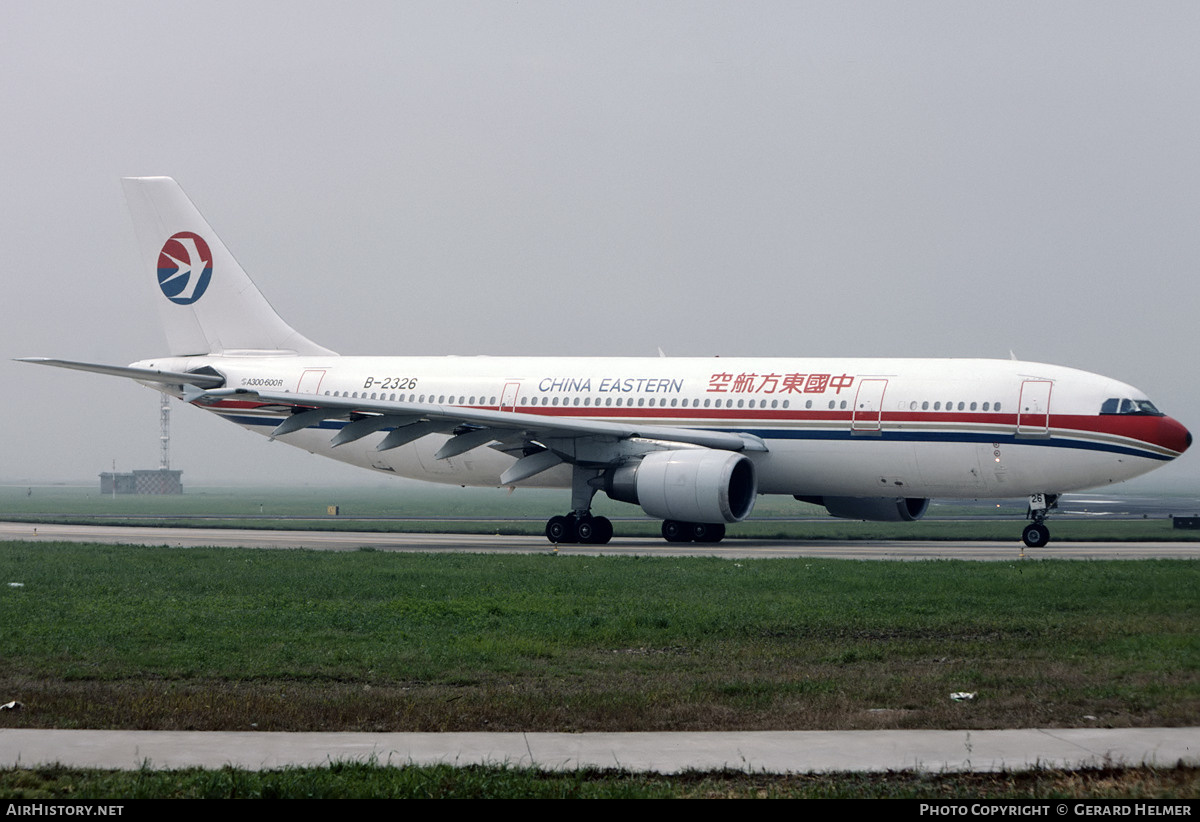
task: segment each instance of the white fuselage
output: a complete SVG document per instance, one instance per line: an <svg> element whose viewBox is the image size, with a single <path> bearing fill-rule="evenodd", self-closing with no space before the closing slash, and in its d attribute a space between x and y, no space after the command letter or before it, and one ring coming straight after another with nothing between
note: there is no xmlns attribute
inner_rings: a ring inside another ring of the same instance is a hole
<svg viewBox="0 0 1200 822"><path fill-rule="evenodd" d="M160 358L135 365L172 371L216 370L232 388L518 412L564 419L601 420L735 432L760 438L766 449L745 454L756 464L759 493L807 496L888 497L982 497L1056 493L1106 485L1140 475L1183 453L1190 439L1180 424L1162 415L1101 413L1106 400L1146 400L1142 392L1116 380L1066 367L1007 360L942 359L580 358L263 356L237 355ZM279 437L283 442L352 464L422 480L494 487L517 457L485 445L442 460L433 456L450 435L434 433L392 450L376 451L384 431L334 448L329 441L346 422L333 419ZM210 411L267 436L290 412L281 406L229 397L203 403ZM570 487L571 467L563 464L518 484L530 486Z"/></svg>

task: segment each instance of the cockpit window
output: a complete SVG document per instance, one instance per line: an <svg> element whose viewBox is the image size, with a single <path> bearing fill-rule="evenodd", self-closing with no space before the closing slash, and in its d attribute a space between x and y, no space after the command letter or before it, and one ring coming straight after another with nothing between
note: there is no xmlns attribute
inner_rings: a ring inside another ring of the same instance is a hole
<svg viewBox="0 0 1200 822"><path fill-rule="evenodd" d="M1148 400L1139 400L1123 398L1110 398L1103 402L1100 413L1107 415L1132 415L1155 416L1165 416Z"/></svg>

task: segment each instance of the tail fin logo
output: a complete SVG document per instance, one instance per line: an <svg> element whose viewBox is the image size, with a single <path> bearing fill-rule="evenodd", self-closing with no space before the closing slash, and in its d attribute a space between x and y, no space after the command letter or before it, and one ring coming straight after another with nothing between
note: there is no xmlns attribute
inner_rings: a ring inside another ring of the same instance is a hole
<svg viewBox="0 0 1200 822"><path fill-rule="evenodd" d="M158 261L157 274L159 286L163 293L171 302L181 305L189 305L201 298L209 284L213 269L211 249L203 238L192 232L179 232L170 237L161 249Z"/></svg>

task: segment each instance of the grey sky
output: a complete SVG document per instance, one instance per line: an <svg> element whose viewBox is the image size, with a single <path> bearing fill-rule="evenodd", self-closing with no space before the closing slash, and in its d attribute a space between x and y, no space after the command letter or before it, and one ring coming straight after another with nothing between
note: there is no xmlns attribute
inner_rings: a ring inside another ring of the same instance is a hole
<svg viewBox="0 0 1200 822"><path fill-rule="evenodd" d="M1133 383L1193 430L1198 429L1196 313L1200 303L1200 5L1193 3L494 2L486 3L0 2L0 226L5 291L0 336L3 428L1 482L95 477L101 470L157 466L157 394L124 381L11 363L10 356L47 356L124 363L161 353L163 347L117 178L126 175L174 175L283 316L307 336L342 353L654 355L758 355L1017 356L1096 371ZM267 441L175 403L173 463L191 484L229 480L373 481L372 476ZM1158 475L1194 482L1200 474L1191 454Z"/></svg>

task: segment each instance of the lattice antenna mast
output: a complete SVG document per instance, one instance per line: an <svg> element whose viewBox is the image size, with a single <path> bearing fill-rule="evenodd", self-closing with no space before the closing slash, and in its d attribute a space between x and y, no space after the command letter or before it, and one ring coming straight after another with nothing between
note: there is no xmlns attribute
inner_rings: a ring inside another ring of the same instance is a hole
<svg viewBox="0 0 1200 822"><path fill-rule="evenodd" d="M169 460L170 418L169 397L165 393L161 395L160 416L160 470L164 471L169 470Z"/></svg>

